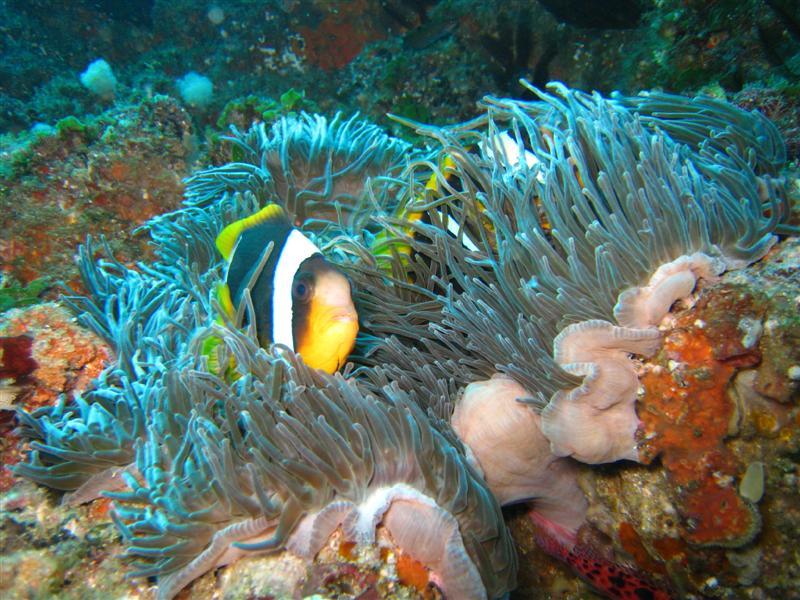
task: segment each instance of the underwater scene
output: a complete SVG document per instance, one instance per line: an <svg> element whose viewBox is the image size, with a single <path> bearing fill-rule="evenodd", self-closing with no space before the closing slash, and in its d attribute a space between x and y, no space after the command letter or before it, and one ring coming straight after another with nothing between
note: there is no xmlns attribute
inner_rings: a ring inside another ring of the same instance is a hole
<svg viewBox="0 0 800 600"><path fill-rule="evenodd" d="M3 600L532 599L798 599L800 591L800 8L794 0L180 0L0 0L0 596Z"/></svg>

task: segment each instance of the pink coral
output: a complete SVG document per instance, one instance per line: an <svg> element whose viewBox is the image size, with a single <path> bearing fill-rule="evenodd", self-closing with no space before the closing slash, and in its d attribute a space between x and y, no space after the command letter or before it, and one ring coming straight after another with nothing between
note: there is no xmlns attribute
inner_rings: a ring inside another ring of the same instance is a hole
<svg viewBox="0 0 800 600"><path fill-rule="evenodd" d="M33 338L31 357L39 366L30 374L35 386L25 399L25 408L30 409L51 404L62 394L71 394L85 389L93 378L97 377L111 358L110 349L100 338L78 325L64 308L54 303L45 303L28 308L11 310L4 314L0 320L0 335L6 336L27 335Z"/></svg>
<svg viewBox="0 0 800 600"><path fill-rule="evenodd" d="M467 386L454 411L451 424L459 437L468 447L475 464L483 473L489 487L500 503L504 505L531 499L533 510L574 533L585 520L586 501L576 482L576 466L570 459L558 457L550 451L550 443L541 432L541 417L529 406L519 401L530 397L530 393L511 378L499 374L486 381L474 382Z"/></svg>
<svg viewBox="0 0 800 600"><path fill-rule="evenodd" d="M571 390L556 392L542 412L542 430L551 443L554 454L561 456L571 456L583 462L593 464L625 459L638 460L635 436L639 423L635 410L635 405L639 383L635 365L630 354L649 355L656 351L661 341L661 334L656 329L635 329L615 326L602 320L589 320L568 326L554 340L554 359L566 372L584 377L582 385Z"/></svg>

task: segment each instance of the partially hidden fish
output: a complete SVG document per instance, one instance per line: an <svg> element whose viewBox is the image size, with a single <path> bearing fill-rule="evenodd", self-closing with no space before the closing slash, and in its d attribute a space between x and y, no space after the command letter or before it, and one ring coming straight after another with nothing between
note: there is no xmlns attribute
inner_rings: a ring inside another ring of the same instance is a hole
<svg viewBox="0 0 800 600"><path fill-rule="evenodd" d="M223 283L218 284L217 297L223 310L232 321L243 299L244 290L249 288L254 312L255 329L260 345L267 348L273 343L280 344L298 353L309 366L333 373L343 366L354 345L358 329L358 316L352 300L350 283L343 273L325 259L316 245L300 231L292 226L284 209L276 204L269 204L256 213L226 226L216 239L216 247L228 263Z"/></svg>
<svg viewBox="0 0 800 600"><path fill-rule="evenodd" d="M575 573L605 597L614 600L672 600L673 595L650 581L648 577L634 569L617 564L599 555L590 548L578 543L575 535L535 511L531 511L529 515L536 528L535 540L540 548L549 555L569 565Z"/></svg>
<svg viewBox="0 0 800 600"><path fill-rule="evenodd" d="M459 240L463 247L470 252L479 252L480 248L472 238L470 233L461 226L455 216L450 213L445 203L433 209L426 206L443 195L442 184L458 186L459 182L455 172L455 162L449 157L445 157L441 169L441 174L438 178L436 172L430 175L420 196L414 198L397 208L394 218L406 224L400 226L400 231L406 236L416 239L428 238L413 225L435 226L431 217L435 216L442 229L446 230L448 235ZM401 259L406 260L413 254L412 248L401 241L396 232L385 230L375 235L371 245L373 254L391 256L394 251L398 253ZM481 240L473 233L477 240Z"/></svg>
<svg viewBox="0 0 800 600"><path fill-rule="evenodd" d="M438 173L432 173L427 180L423 191L416 197L398 207L394 218L406 221L405 234L416 239L428 237L413 227L418 223L425 226L437 226L445 230L450 237L457 239L466 251L482 255L483 238L473 222L472 226L463 223L449 207L447 202L436 205L437 199L463 189L455 160L446 154L442 159ZM541 161L519 141L507 131L502 131L481 141L477 146L468 149L475 154L480 149L485 157L504 166L504 170L511 176L524 169L536 169ZM396 233L384 231L376 236L372 246L375 255L390 255L393 248L402 256L410 256L412 252L410 246L398 244ZM494 237L494 228L489 220L479 214L480 226L484 229L486 242L491 245ZM477 199L475 207L482 213L485 207ZM536 175L539 181L544 182L544 175L539 170Z"/></svg>

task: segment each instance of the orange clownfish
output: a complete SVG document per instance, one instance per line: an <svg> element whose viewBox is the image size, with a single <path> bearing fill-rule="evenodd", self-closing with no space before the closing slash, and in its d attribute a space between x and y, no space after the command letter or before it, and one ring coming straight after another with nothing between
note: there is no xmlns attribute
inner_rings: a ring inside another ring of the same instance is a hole
<svg viewBox="0 0 800 600"><path fill-rule="evenodd" d="M234 319L245 289L249 285L254 312L255 328L259 343L267 349L272 343L281 344L298 353L309 366L333 373L343 366L354 345L358 329L358 317L352 300L350 283L342 272L326 260L310 239L291 225L285 210L277 204L269 204L258 212L225 227L216 239L216 247L228 263L223 283L218 284L217 294L220 304L230 320ZM270 244L272 248L267 257Z"/></svg>

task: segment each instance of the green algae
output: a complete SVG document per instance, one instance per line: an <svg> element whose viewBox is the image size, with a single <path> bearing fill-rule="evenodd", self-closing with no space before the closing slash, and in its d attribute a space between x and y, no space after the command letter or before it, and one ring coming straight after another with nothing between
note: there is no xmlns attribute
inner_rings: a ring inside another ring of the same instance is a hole
<svg viewBox="0 0 800 600"><path fill-rule="evenodd" d="M0 313L4 312L13 308L19 308L28 306L39 303L43 301L41 297L52 285L51 279L45 277L32 281L26 286L8 277L4 277L0 286Z"/></svg>
<svg viewBox="0 0 800 600"><path fill-rule="evenodd" d="M314 112L317 107L316 103L306 98L305 90L298 90L290 88L276 99L251 94L246 96L233 99L226 104L216 122L217 128L225 130L232 124L245 129L254 121L263 121L270 124L282 116L291 115L302 110Z"/></svg>

